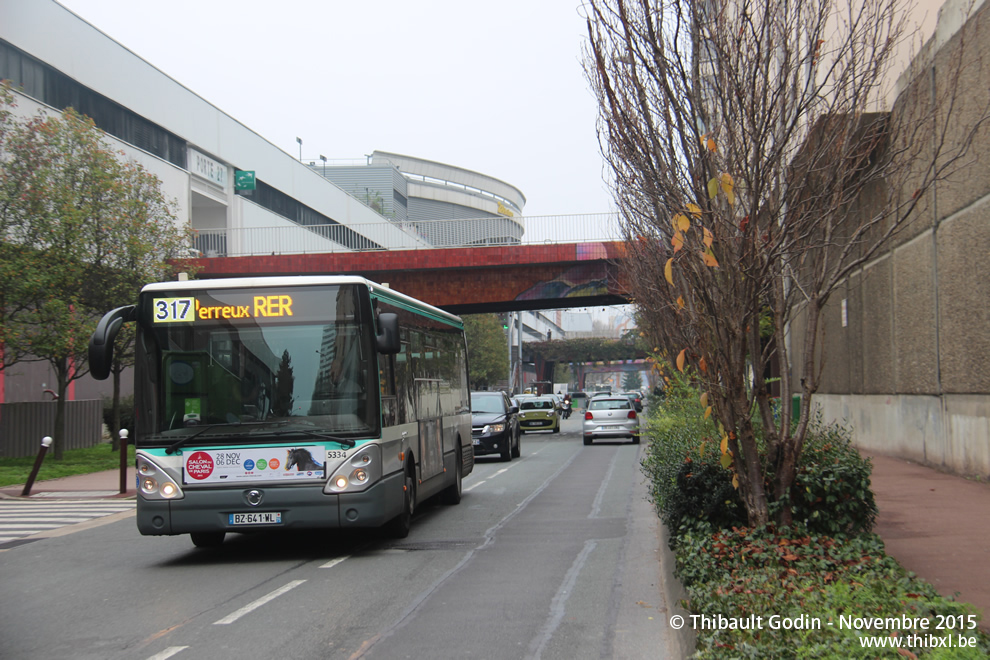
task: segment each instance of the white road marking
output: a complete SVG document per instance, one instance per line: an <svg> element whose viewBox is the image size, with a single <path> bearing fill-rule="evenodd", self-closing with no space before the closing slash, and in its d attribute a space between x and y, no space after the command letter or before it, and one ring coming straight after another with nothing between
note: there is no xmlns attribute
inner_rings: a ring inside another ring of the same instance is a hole
<svg viewBox="0 0 990 660"><path fill-rule="evenodd" d="M331 568L339 564L349 558L349 556L342 557L338 557L328 561L324 564L319 567L321 568Z"/></svg>
<svg viewBox="0 0 990 660"><path fill-rule="evenodd" d="M560 624L566 612L566 603L577 581L579 575L588 557L598 544L595 540L588 540L568 571L561 585L551 603L550 615L541 632L530 644L531 653L529 657L537 659L541 658L542 653Z"/></svg>
<svg viewBox="0 0 990 660"><path fill-rule="evenodd" d="M589 519L597 518L599 516L601 504L607 487L612 477L618 457L621 455L620 452L615 452L608 471L600 486L593 503L592 509L588 516Z"/></svg>
<svg viewBox="0 0 990 660"><path fill-rule="evenodd" d="M295 580L245 606L225 617L213 623L213 625L225 625L230 624L236 621L240 618L305 582L307 580Z"/></svg>
<svg viewBox="0 0 990 660"><path fill-rule="evenodd" d="M148 658L147 660L165 660L190 647L186 646L172 646Z"/></svg>

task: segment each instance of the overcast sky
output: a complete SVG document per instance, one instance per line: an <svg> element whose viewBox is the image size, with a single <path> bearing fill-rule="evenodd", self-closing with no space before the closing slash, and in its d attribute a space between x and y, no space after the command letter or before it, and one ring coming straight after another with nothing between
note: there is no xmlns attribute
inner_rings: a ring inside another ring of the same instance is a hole
<svg viewBox="0 0 990 660"><path fill-rule="evenodd" d="M586 29L579 12L580 0L502 0L494 4L464 0L169 0L59 0L63 5L170 76L290 154L300 155L296 137L303 139L303 159L359 159L377 149L443 162L493 176L519 188L527 198L526 216L607 212L615 207L603 181L603 165L596 132L597 108L580 64Z"/></svg>

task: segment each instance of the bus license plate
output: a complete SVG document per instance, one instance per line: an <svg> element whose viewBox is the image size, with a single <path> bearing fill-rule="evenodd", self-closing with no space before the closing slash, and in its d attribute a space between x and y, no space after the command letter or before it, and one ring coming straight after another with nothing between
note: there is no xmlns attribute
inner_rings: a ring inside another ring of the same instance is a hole
<svg viewBox="0 0 990 660"><path fill-rule="evenodd" d="M253 512L251 513L235 513L229 514L229 524L234 525L281 524L281 512Z"/></svg>

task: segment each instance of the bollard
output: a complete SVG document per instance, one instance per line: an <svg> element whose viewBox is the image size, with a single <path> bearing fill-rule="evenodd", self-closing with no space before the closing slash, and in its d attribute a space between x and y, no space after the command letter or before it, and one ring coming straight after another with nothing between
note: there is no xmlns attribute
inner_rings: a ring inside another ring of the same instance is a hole
<svg viewBox="0 0 990 660"><path fill-rule="evenodd" d="M41 446L32 470L21 494L22 497L28 497L41 466L48 448L52 445L53 439L49 436L45 436L41 442Z"/></svg>
<svg viewBox="0 0 990 660"><path fill-rule="evenodd" d="M119 493L124 495L127 491L127 442L129 434L128 429L121 429L119 432L120 443L119 441L120 460Z"/></svg>

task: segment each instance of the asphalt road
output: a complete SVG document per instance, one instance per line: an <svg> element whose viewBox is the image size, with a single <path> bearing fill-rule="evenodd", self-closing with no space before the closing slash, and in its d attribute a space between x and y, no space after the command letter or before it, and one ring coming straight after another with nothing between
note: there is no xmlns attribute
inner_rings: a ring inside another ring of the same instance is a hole
<svg viewBox="0 0 990 660"><path fill-rule="evenodd" d="M130 513L0 552L0 658L252 659L535 658L553 659L674 658L667 628L667 607L661 594L657 524L639 468L640 447L622 442L582 446L579 418L570 418L560 434L536 433L523 436L522 457L505 464L496 458L480 458L474 473L465 479L463 500L456 506L429 504L419 510L409 537L397 542L372 534L344 536L312 533L230 536L220 549L194 549L188 537L141 537Z"/></svg>

